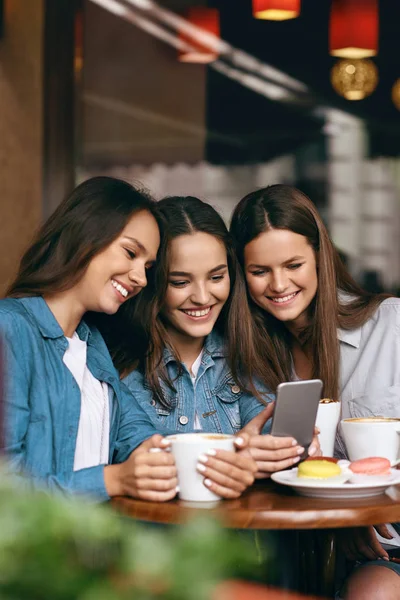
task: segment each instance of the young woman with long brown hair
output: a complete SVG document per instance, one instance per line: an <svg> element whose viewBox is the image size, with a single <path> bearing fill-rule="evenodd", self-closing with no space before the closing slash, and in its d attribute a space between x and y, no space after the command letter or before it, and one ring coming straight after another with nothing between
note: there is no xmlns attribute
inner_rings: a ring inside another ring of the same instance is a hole
<svg viewBox="0 0 400 600"><path fill-rule="evenodd" d="M324 383L324 396L341 400L343 418L377 415L400 417L400 300L383 294L376 295L363 290L355 283L339 258L323 222L311 200L299 190L285 185L275 185L251 193L239 202L232 217L231 232L235 240L238 257L245 273L254 325L250 342L241 358L253 365L255 375L273 391L281 381L319 377ZM346 597L355 600L376 597L378 586L385 585L386 600L399 597L400 582L398 565L387 562L388 555L376 538L373 528L358 528L343 536L347 556L354 559L383 559L360 569L348 583ZM345 446L339 437L337 451L345 456ZM384 525L378 530L385 538L390 537ZM391 571L377 568L382 564L396 571L396 575Z"/></svg>
<svg viewBox="0 0 400 600"><path fill-rule="evenodd" d="M121 346L121 337L115 340L113 357L121 372L133 371L123 380L147 412L153 422L174 432L200 431L235 434L247 424L247 432L261 438L263 426L272 414L271 408L264 409L271 397L267 390L252 380L251 371L242 361L242 346L246 346L251 322L244 281L228 231L222 219L212 206L194 197L171 197L158 202L158 208L164 219L167 242L165 254L160 256L159 274L152 301L143 296L139 303L145 304L143 321L148 331L148 343L138 358L136 347ZM290 448L287 466L295 464L303 451L292 438L277 438L270 454L279 454L281 446ZM232 336L238 341L232 345ZM268 433L269 423L263 432ZM310 452L316 451L315 443Z"/></svg>

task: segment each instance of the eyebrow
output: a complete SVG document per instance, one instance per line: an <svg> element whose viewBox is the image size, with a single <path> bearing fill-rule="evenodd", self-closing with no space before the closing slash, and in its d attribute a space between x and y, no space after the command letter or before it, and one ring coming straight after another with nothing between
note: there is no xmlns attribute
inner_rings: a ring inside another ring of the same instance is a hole
<svg viewBox="0 0 400 600"><path fill-rule="evenodd" d="M295 256L283 262L282 264L287 264L300 260L304 260L305 258L306 257L302 256L298 255L300 256ZM257 268L264 268L268 265L264 265L252 263L246 268L252 268L256 267Z"/></svg>
<svg viewBox="0 0 400 600"><path fill-rule="evenodd" d="M169 273L169 276L184 276L188 277L192 274L191 273L182 271L173 271ZM209 271L209 274L212 274L224 269L227 268L227 264L225 263L226 264L222 264L215 267Z"/></svg>

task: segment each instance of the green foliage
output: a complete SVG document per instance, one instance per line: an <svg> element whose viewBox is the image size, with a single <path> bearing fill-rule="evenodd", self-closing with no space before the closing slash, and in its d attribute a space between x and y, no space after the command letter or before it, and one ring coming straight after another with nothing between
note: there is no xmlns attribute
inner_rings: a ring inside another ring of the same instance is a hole
<svg viewBox="0 0 400 600"><path fill-rule="evenodd" d="M36 492L27 492L15 486L3 476L0 486L0 600L207 600L210 596L210 591L220 579L233 576L254 575L257 570L257 558L254 544L221 527L215 521L205 518L197 519L182 527L161 527L149 526L118 516L107 506L100 506L85 501L69 500Z"/></svg>

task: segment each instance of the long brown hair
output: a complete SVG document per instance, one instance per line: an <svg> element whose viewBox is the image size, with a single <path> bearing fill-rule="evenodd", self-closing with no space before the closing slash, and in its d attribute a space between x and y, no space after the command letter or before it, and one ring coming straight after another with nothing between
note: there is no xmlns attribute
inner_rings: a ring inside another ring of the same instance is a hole
<svg viewBox="0 0 400 600"><path fill-rule="evenodd" d="M113 242L123 229L132 215L141 210L147 210L159 221L159 217L156 208L156 202L151 199L147 192L139 191L127 182L111 177L94 177L83 182L64 200L42 226L22 258L16 278L7 290L7 296L16 297L49 295L72 288L82 277L92 258Z"/></svg>
<svg viewBox="0 0 400 600"><path fill-rule="evenodd" d="M251 368L241 361L242 346L248 344L247 339L252 322L243 275L239 264L231 237L222 218L212 206L194 197L168 197L158 202L158 209L162 216L166 230L167 244L161 251L152 290L138 299L137 313L141 315L142 327L146 333L148 341L146 351L137 364L137 352L134 347L129 351L126 344L119 342L111 349L114 361L118 369L125 375L137 366L144 373L147 385L151 388L153 395L163 406L168 404L163 392L163 384L174 391L174 385L162 363L163 353L167 346L179 364L180 360L169 336L161 315L168 284L169 264L169 251L168 244L174 239L180 236L201 232L207 233L222 242L226 250L231 289L228 299L223 308L215 326L222 334L226 345L227 357L233 377L241 388L249 390L263 402L252 382Z"/></svg>
<svg viewBox="0 0 400 600"><path fill-rule="evenodd" d="M317 293L309 308L310 324L302 334L301 341L307 349L313 368L313 376L321 378L324 383L324 396L338 399L339 391L339 344L337 336L337 328L353 329L361 326L375 311L380 302L388 296L384 294L377 295L364 291L350 276L333 245L326 228L315 206L307 196L296 188L285 185L274 185L250 193L239 202L233 214L230 230L234 238L239 261L244 267L244 250L246 245L262 233L272 229L285 229L306 237L315 254L317 267L318 281ZM280 382L292 379L291 335L283 323L259 307L249 298L252 315L257 327L253 328L254 335L242 359L253 364L255 373L273 391ZM279 365L272 371L265 368L265 363L271 350L273 354L272 364Z"/></svg>

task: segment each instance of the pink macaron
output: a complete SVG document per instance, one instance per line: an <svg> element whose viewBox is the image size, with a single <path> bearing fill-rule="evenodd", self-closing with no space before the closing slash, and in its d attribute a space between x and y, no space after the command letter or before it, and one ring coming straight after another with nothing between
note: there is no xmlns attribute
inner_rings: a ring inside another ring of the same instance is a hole
<svg viewBox="0 0 400 600"><path fill-rule="evenodd" d="M350 463L349 468L354 474L367 475L369 476L374 475L387 475L391 473L391 465L389 460L385 458L381 457L369 457L367 458L361 459L354 461Z"/></svg>
<svg viewBox="0 0 400 600"><path fill-rule="evenodd" d="M393 478L390 462L388 459L381 457L370 457L351 462L348 467L348 471L350 474L349 482L353 484L368 485L372 485L385 483Z"/></svg>

